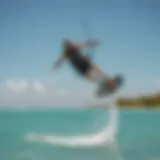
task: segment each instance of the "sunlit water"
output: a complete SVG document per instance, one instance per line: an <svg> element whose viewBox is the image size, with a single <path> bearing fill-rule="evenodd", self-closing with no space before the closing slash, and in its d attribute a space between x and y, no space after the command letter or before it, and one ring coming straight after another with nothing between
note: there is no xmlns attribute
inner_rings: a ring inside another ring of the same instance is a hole
<svg viewBox="0 0 160 160"><path fill-rule="evenodd" d="M81 147L74 146L70 147L52 143L41 141L41 139L33 140L28 138L27 135L37 134L50 135L57 135L63 137L70 137L83 135L84 136L93 134L102 130L107 126L109 119L107 109L97 109L92 109L81 110L65 109L44 110L38 111L0 111L0 160L49 160L53 159L58 160L104 160L108 159L110 160L114 159L125 160L156 160L160 159L160 111L144 110L121 110L119 114L119 120L118 124L117 135L114 140L114 142L107 142L102 145L94 145L94 143L86 148L83 144ZM114 131L108 127L108 131ZM104 133L108 136L110 134Z"/></svg>

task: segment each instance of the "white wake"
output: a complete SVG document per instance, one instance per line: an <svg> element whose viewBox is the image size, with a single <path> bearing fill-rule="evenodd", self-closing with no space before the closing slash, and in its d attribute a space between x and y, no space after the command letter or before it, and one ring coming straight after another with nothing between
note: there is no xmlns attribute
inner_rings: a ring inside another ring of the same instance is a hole
<svg viewBox="0 0 160 160"><path fill-rule="evenodd" d="M90 134L86 135L74 136L69 137L67 136L47 135L35 134L29 134L26 136L27 140L31 141L35 141L47 143L55 145L63 146L68 147L98 147L103 146L107 144L112 144L115 140L116 135L117 131L118 114L118 110L116 104L115 106L115 102L113 102L110 104L110 108L109 121L106 126L102 130L97 133Z"/></svg>

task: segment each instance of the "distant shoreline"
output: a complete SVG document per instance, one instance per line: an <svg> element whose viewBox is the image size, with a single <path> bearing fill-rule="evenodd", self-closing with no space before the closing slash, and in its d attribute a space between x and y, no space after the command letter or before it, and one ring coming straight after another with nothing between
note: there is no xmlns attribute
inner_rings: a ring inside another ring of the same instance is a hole
<svg viewBox="0 0 160 160"><path fill-rule="evenodd" d="M124 98L119 98L116 102L116 104L120 110L122 109L128 110L132 109L139 110L159 110L160 108L160 93L155 93L155 94L144 96L139 96L131 98L123 97ZM28 106L23 107L9 106L0 106L0 111L39 111L54 110L66 110L71 109L75 110L80 109L81 111L81 107L73 107L67 106L69 107L57 106L32 106L26 107ZM107 104L103 104L103 105L91 106L88 108L86 105L86 109L96 108L107 108Z"/></svg>
<svg viewBox="0 0 160 160"><path fill-rule="evenodd" d="M125 98L119 98L116 103L117 103L118 107L123 108L138 108L153 109L160 108L160 93L155 93L155 94L144 96L138 96L135 98L129 98L123 97Z"/></svg>
<svg viewBox="0 0 160 160"><path fill-rule="evenodd" d="M40 108L36 107L36 109L34 106L29 108L15 108L17 107L11 108L12 107L8 108L0 107L0 113L5 112L38 112L43 113L41 112L56 111L61 112L70 111L68 112L73 111L81 111L79 112L83 111L88 110L88 109L92 111L92 110L96 109L97 110L101 109L105 110L111 107L107 107L104 105L105 106L89 107L89 108L87 107L82 110L81 108L71 107L66 108L66 107L39 107ZM128 106L122 107L124 106L118 106L118 109L121 111L127 111L125 112L132 111L160 111L160 106L155 108L151 106L146 108L147 107L135 106Z"/></svg>

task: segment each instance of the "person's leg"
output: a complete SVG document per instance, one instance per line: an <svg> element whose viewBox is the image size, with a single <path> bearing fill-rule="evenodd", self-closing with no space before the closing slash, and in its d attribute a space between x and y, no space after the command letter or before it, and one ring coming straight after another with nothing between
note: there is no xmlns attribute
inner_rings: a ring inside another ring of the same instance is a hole
<svg viewBox="0 0 160 160"><path fill-rule="evenodd" d="M105 75L105 74L99 67L94 64L92 64L92 66L88 71L86 75L85 73L86 78L90 81L94 83L96 83L102 85L106 85L110 88L114 88L116 85L116 80L115 78L111 78L111 77Z"/></svg>
<svg viewBox="0 0 160 160"><path fill-rule="evenodd" d="M117 91L117 90L121 85L123 81L123 78L121 76L117 76L113 78L110 77L105 75L103 71L95 65L93 65L93 66L89 68L87 73L85 75L86 78L91 82L98 84L98 88L96 92L96 96L101 97L106 95L111 94Z"/></svg>
<svg viewBox="0 0 160 160"><path fill-rule="evenodd" d="M102 83L102 80L103 82L106 78L104 72L99 68L95 65L92 65L92 66L85 75L88 80L94 83L98 83L98 84Z"/></svg>

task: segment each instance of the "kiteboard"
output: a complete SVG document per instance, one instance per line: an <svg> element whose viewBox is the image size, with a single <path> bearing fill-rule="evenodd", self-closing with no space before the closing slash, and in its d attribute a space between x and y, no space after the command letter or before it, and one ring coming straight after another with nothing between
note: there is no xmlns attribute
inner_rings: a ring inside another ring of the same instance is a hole
<svg viewBox="0 0 160 160"><path fill-rule="evenodd" d="M112 79L115 80L116 83L115 83L114 87L112 87L105 82L106 83L101 83L99 86L98 90L97 90L96 94L98 97L102 97L111 95L115 93L122 87L124 83L124 79L122 75L117 75Z"/></svg>

